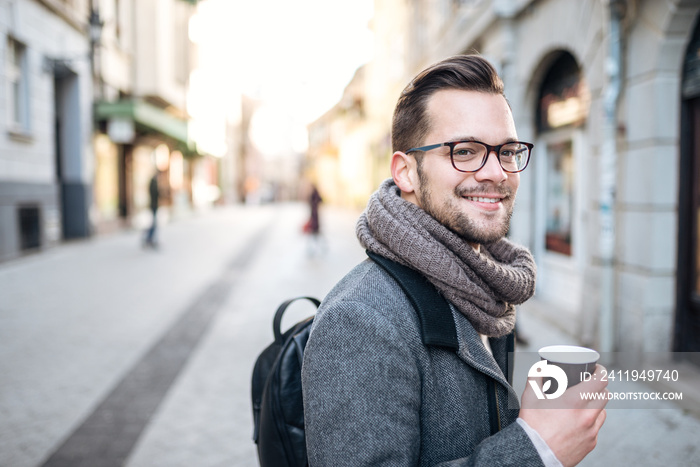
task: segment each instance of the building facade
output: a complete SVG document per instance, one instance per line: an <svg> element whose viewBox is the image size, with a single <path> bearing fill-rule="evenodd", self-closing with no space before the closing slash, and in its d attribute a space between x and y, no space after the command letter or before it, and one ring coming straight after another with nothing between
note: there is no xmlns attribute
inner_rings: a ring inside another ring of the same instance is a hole
<svg viewBox="0 0 700 467"><path fill-rule="evenodd" d="M191 88L190 77L197 64L197 47L189 38L190 20L196 13L196 2L181 0L148 1L122 0L98 0L99 14L104 24L99 51L96 55L95 86L95 117L96 129L94 142L96 162L95 173L96 186L93 214L95 224L99 230L108 230L125 225L139 227L150 223L148 187L151 177L157 173L162 208L160 216L176 215L195 206L207 203L212 194L208 187L217 184L217 163L201 151L192 135L192 122L188 109Z"/></svg>
<svg viewBox="0 0 700 467"><path fill-rule="evenodd" d="M379 149L368 146L370 126L366 122L367 117L365 106L367 102L365 77L365 67L361 67L356 72L351 81L345 89L341 100L318 119L308 126L309 140L309 149L306 160L305 178L314 182L324 197L324 201L332 204L360 208L366 204L366 194L380 183L381 179L373 179L370 175L386 173L388 169L388 159L384 157L388 148Z"/></svg>
<svg viewBox="0 0 700 467"><path fill-rule="evenodd" d="M92 81L91 76L90 7L87 0L62 1L2 0L0 4L0 106L0 261L18 256L24 252L52 245L63 239L80 238L90 234L89 212L92 201L93 152L91 146L91 129Z"/></svg>
<svg viewBox="0 0 700 467"><path fill-rule="evenodd" d="M157 171L162 208L158 216L168 217L209 205L222 198L221 184L233 191L233 174L223 178L221 168L232 173L231 161L222 161L226 148L226 120L222 117L212 123L212 112L193 103L192 76L198 72L200 90L211 87L206 79L212 71L198 69L198 46L191 37L191 23L198 11L197 0L0 0L0 118L0 262L68 240L120 228L141 228L150 222L148 185ZM193 109L203 121L192 118ZM202 102L201 93L193 98Z"/></svg>
<svg viewBox="0 0 700 467"><path fill-rule="evenodd" d="M533 250L538 266L538 292L526 309L542 314L584 344L606 351L626 351L641 356L649 352L700 350L700 261L698 235L700 192L698 104L700 71L698 55L700 1L694 0L536 0L376 0L373 27L376 38L375 58L366 68L367 148L385 148L390 134L391 111L402 88L414 74L429 64L454 54L480 52L496 66L503 78L521 140L535 143L531 165L523 174L509 237ZM387 159L391 150L379 149Z"/></svg>

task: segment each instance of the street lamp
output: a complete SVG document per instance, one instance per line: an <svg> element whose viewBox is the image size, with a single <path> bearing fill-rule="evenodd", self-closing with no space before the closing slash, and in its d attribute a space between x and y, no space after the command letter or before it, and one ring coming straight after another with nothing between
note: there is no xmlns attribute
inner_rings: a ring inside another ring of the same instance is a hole
<svg viewBox="0 0 700 467"><path fill-rule="evenodd" d="M102 31L104 23L100 18L98 11L92 9L90 13L89 22L89 34L90 42L93 47L99 45L101 39Z"/></svg>
<svg viewBox="0 0 700 467"><path fill-rule="evenodd" d="M94 95L96 101L103 97L102 89L102 80L97 57L97 51L100 44L104 23L101 19L98 11L92 8L90 12L88 27L88 32L90 43L90 59L93 82L96 82L96 91Z"/></svg>

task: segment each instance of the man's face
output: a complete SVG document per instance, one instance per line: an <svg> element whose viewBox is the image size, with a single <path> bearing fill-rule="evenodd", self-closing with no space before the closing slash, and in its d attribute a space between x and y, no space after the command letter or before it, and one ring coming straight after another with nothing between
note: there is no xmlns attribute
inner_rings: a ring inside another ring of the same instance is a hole
<svg viewBox="0 0 700 467"><path fill-rule="evenodd" d="M483 244L498 240L507 234L519 181L519 175L503 171L495 154L490 154L484 167L474 173L459 172L451 164L448 146L424 152L418 173L419 185L416 189L414 202L444 225L458 234L471 244ZM452 90L442 90L435 93L427 103L431 129L422 145L471 139L494 145L516 140L517 136L511 111L504 97L500 95L472 91Z"/></svg>

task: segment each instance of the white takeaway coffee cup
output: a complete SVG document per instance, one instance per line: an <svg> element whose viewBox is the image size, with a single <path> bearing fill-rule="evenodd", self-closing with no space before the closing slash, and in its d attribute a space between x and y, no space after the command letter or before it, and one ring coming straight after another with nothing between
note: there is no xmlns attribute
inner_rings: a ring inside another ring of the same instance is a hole
<svg viewBox="0 0 700 467"><path fill-rule="evenodd" d="M553 345L540 348L538 352L541 359L559 367L566 373L568 380L568 387L571 387L590 377L595 370L596 364L600 357L599 353L592 349L584 347L569 345Z"/></svg>

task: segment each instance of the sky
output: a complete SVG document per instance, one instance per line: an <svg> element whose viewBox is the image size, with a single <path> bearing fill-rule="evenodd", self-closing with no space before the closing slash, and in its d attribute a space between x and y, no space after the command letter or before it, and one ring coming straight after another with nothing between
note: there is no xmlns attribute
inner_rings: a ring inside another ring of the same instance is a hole
<svg viewBox="0 0 700 467"><path fill-rule="evenodd" d="M225 111L229 117L238 111L237 94L241 92L265 103L258 116L254 116L256 137L264 147L263 152L278 152L286 149L275 145L292 144L295 150L303 150L305 137L301 134L306 125L319 117L337 103L357 68L372 59L373 36L369 28L373 10L373 0L270 0L263 2L247 0L205 0L198 5L198 13L191 23L190 38L199 44L201 73L192 80L199 100L191 113L210 116ZM275 137L269 134L274 131L279 132Z"/></svg>

